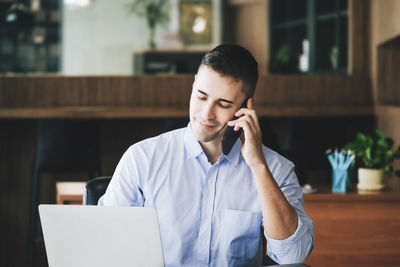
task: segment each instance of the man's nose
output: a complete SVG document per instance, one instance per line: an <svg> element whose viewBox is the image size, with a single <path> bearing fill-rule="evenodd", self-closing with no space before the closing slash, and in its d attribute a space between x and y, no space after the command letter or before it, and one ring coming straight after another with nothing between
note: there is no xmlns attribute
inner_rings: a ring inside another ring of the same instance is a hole
<svg viewBox="0 0 400 267"><path fill-rule="evenodd" d="M214 120L216 116L215 115L215 111L214 104L211 102L208 103L207 102L203 109L203 119L206 120Z"/></svg>

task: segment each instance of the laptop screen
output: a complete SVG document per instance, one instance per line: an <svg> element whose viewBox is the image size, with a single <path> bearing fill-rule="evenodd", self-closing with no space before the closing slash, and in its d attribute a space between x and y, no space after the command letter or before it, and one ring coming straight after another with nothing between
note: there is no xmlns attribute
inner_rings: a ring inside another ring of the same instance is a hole
<svg viewBox="0 0 400 267"><path fill-rule="evenodd" d="M123 266L164 266L164 262L159 228L156 210L152 208L136 207L112 207L65 205L40 205L39 210L49 267L94 266L98 267Z"/></svg>

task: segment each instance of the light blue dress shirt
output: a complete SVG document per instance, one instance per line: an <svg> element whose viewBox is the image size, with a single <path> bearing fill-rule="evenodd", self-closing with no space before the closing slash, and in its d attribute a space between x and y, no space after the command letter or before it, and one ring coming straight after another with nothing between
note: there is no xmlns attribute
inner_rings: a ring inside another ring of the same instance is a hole
<svg viewBox="0 0 400 267"><path fill-rule="evenodd" d="M169 132L134 144L125 152L118 165L105 194L99 199L99 205L112 206L139 206L154 207L157 211L166 266L253 266L261 264L262 247L261 238L263 224L261 208L255 183L251 172L240 152L241 144L238 139L228 156L222 155L214 165L210 164L199 143L193 134L189 123L188 127ZM311 252L314 246L313 223L304 212L302 192L297 180L292 163L267 147L262 148L271 172L286 197L298 214L298 226L296 232L286 240L275 240L266 236L268 245L268 255L278 263L302 263Z"/></svg>

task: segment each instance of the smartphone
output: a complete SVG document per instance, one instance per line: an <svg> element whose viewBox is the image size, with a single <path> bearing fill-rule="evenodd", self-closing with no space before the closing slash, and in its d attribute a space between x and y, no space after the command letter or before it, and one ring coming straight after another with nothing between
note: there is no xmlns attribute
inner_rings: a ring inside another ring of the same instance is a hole
<svg viewBox="0 0 400 267"><path fill-rule="evenodd" d="M223 154L228 155L232 148L241 134L243 130L241 128L237 131L235 131L233 126L228 126L222 138L222 144ZM248 98L246 98L243 103L239 109L248 107L247 106L247 104ZM235 116L230 120L235 120L238 118Z"/></svg>

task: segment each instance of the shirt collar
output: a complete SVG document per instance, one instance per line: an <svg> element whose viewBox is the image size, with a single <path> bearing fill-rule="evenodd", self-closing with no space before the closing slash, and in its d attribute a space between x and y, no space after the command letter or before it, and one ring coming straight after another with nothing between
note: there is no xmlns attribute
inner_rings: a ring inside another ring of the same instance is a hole
<svg viewBox="0 0 400 267"><path fill-rule="evenodd" d="M184 135L184 142L185 148L187 152L188 158L192 158L196 157L202 153L203 153L203 150L200 144L197 139L194 135L191 126L190 122L189 122ZM221 161L224 157L225 158L231 163L235 165L238 165L240 157L241 151L241 143L239 139L238 139L234 146L232 148L229 154L227 155L222 154L221 157Z"/></svg>
<svg viewBox="0 0 400 267"><path fill-rule="evenodd" d="M232 148L229 154L228 155L222 154L222 157L224 157L231 163L235 165L238 165L241 153L241 143L240 139L238 139Z"/></svg>
<svg viewBox="0 0 400 267"><path fill-rule="evenodd" d="M192 131L190 121L185 131L184 138L184 143L188 158L192 158L196 157L203 152L203 151L197 139L194 135Z"/></svg>

